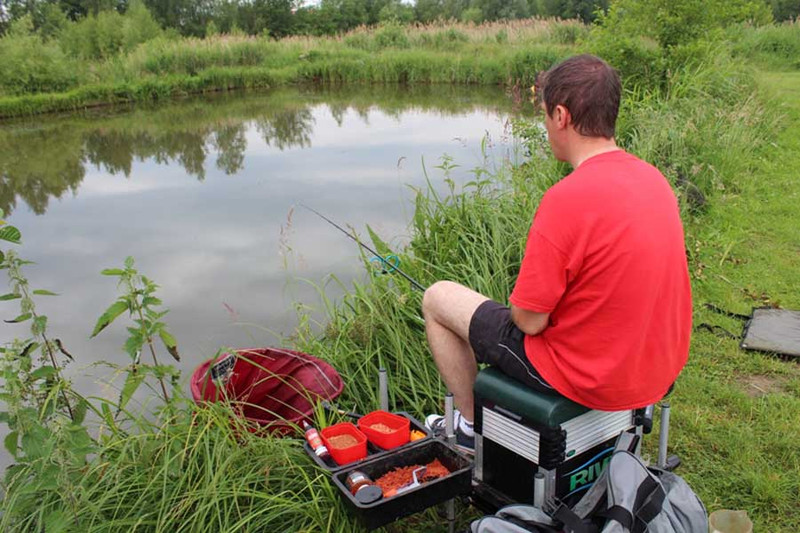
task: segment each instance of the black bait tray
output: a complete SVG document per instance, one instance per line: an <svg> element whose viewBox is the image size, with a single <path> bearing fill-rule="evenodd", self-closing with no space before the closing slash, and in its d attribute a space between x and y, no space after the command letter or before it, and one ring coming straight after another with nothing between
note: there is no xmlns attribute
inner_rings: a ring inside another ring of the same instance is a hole
<svg viewBox="0 0 800 533"><path fill-rule="evenodd" d="M351 469L369 460L387 455L431 439L431 433L424 425L409 414L405 412L397 412L396 414L409 419L410 423L410 430L416 430L425 434L425 437L416 441L411 441L398 447L388 450L378 447L368 440L367 445L367 457L344 465L338 465L331 457L327 462L315 454L307 441L304 441L304 448L307 454L321 467L331 472L337 472L345 468Z"/></svg>
<svg viewBox="0 0 800 533"><path fill-rule="evenodd" d="M348 508L368 530L372 530L406 516L410 515L451 499L460 495L469 493L471 489L471 461L440 440L416 441L412 447L392 450L386 455L367 460L356 465L351 465L333 474L333 480ZM448 476L423 483L419 486L396 495L368 504L360 504L346 487L345 482L348 475L355 470L361 471L374 481L395 468L413 465L425 465L437 458L451 472Z"/></svg>

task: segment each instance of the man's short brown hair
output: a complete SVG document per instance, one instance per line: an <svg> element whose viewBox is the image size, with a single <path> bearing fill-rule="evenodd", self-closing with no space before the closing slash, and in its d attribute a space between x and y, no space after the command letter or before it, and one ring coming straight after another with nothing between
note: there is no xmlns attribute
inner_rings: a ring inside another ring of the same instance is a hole
<svg viewBox="0 0 800 533"><path fill-rule="evenodd" d="M584 136L614 138L616 119L619 111L621 87L620 79L615 69L596 56L585 54L567 59L537 77L536 86L537 97L542 97L548 117L552 115L557 105L562 105L570 111L573 126L578 133Z"/></svg>

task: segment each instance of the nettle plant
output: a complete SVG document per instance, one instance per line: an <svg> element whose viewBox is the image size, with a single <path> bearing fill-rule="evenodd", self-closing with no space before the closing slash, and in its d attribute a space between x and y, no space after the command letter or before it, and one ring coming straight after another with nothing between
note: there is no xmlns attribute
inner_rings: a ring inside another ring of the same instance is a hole
<svg viewBox="0 0 800 533"><path fill-rule="evenodd" d="M124 349L131 359L131 365L117 405L118 412L123 409L133 394L143 382L148 374L153 374L159 382L165 405L171 405L164 379L169 378L173 388L178 386L179 373L172 366L159 364L156 352L155 337L159 338L168 352L176 361L180 360L175 338L167 331L165 323L160 320L167 314L168 310L158 311L163 302L155 296L158 285L135 269L133 257L126 257L123 269L112 268L103 270L101 274L119 278L118 286L122 288L123 293L98 319L91 336L94 337L127 311L135 326L127 328L129 335L124 345ZM145 348L151 353L153 366L141 364L141 353Z"/></svg>
<svg viewBox="0 0 800 533"><path fill-rule="evenodd" d="M62 369L74 359L59 340L49 333L47 316L37 310L34 297L58 296L53 291L31 288L22 268L32 262L21 259L15 248L21 244L21 232L5 222L0 212L0 270L7 271L10 292L0 295L0 302L17 302L19 307L15 317L4 321L15 324L30 323L29 336L15 339L0 347L0 420L10 429L3 443L15 462L7 470L2 482L2 489L22 516L35 516L43 501L54 499L64 502L67 507L55 512L60 516L42 516L43 523L58 522L65 511L79 517L78 505L80 485L89 463L104 454L103 442L111 435L127 434L121 413L127 413L125 419L135 422L145 413L128 413L125 409L127 403L149 374L159 381L167 411L172 412L175 399L168 396L165 380L169 379L175 392L180 373L171 366L159 365L154 341L158 337L171 355L178 360L177 343L161 320L167 312L158 310L162 303L155 295L157 285L134 269L134 259L126 258L123 269L106 269L103 274L119 278L122 294L99 318L93 332L94 337L126 312L132 321L124 347L132 362L124 368L127 374L117 401L97 399L90 402L73 389ZM143 349L150 351L154 365L142 364L139 359ZM100 426L96 438L90 434L87 412L92 413L93 427Z"/></svg>
<svg viewBox="0 0 800 533"><path fill-rule="evenodd" d="M70 477L79 475L74 467L85 463L87 455L94 450L94 442L83 424L88 405L85 400L72 392L69 381L63 377L62 366L73 358L64 348L60 340L49 336L46 316L37 311L33 296L55 296L53 292L41 289L32 289L21 268L30 262L20 258L13 248L0 251L0 268L8 273L10 292L0 296L1 301L18 301L19 311L16 317L4 322L17 324L30 323L29 336L22 339L18 338L0 347L0 377L2 381L0 400L5 410L0 413L0 421L7 423L9 430L3 443L15 462L6 472L4 487L7 493L34 480L37 490L59 492L70 502L71 488L75 486ZM18 246L21 242L21 235L18 229L0 219L0 242ZM31 504L35 503L34 495L30 494Z"/></svg>

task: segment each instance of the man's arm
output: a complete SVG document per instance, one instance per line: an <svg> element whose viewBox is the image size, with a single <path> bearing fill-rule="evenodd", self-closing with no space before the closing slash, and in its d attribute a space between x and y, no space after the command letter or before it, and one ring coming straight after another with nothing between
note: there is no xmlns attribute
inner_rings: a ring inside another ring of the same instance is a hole
<svg viewBox="0 0 800 533"><path fill-rule="evenodd" d="M549 319L549 313L541 313L523 309L510 304L512 320L520 330L529 335L537 335L546 329Z"/></svg>

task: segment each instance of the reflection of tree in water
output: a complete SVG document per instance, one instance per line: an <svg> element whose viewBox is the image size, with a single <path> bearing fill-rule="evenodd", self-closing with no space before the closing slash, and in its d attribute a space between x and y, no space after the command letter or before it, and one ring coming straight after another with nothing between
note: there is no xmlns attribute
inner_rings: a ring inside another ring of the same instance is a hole
<svg viewBox="0 0 800 533"><path fill-rule="evenodd" d="M305 148L311 146L311 134L313 130L314 120L310 106L296 109L285 110L270 116L259 117L255 120L256 126L268 146L273 146L281 150L293 147Z"/></svg>
<svg viewBox="0 0 800 533"><path fill-rule="evenodd" d="M188 174L202 180L205 176L206 140L208 131L174 131L166 132L111 130L96 129L84 133L86 160L98 168L102 167L112 174L123 174L129 178L134 158L141 160L153 158L156 162L167 164L173 161L179 162Z"/></svg>
<svg viewBox="0 0 800 533"><path fill-rule="evenodd" d="M247 147L246 130L250 117L220 120L215 116L201 115L201 119L167 113L157 116L149 114L90 121L82 120L62 120L56 128L44 124L35 128L14 127L0 130L0 207L8 214L16 208L17 198L21 199L37 214L44 214L50 197L60 198L67 189L76 193L89 164L113 174L130 177L135 160L143 161L150 159L163 164L177 163L191 176L204 181L206 174L206 160L210 152L217 152L216 167L230 176L243 170L245 152ZM308 147L314 120L308 107L258 117L257 123L266 143L282 149L294 146Z"/></svg>
<svg viewBox="0 0 800 533"><path fill-rule="evenodd" d="M56 128L45 131L38 129L24 129L11 133L0 129L0 207L8 214L16 207L17 197L21 198L35 214L44 214L51 197L59 198L69 189L75 194L85 174L82 149L82 140L73 134L72 128Z"/></svg>
<svg viewBox="0 0 800 533"><path fill-rule="evenodd" d="M215 132L213 144L219 153L216 164L217 168L223 171L228 175L233 175L243 169L244 155L247 145L245 134L245 127L243 123L231 124L222 126Z"/></svg>
<svg viewBox="0 0 800 533"><path fill-rule="evenodd" d="M335 92L314 89L302 91L291 89L244 97L234 94L190 99L153 109L137 108L128 113L106 116L75 115L63 118L42 118L0 127L0 208L10 214L20 197L36 214L44 214L51 197L60 198L68 189L76 194L89 163L110 173L131 176L134 160L151 160L166 164L177 163L190 175L200 180L205 178L207 157L216 151L216 167L230 176L243 170L247 128L252 122L266 144L282 150L295 147L309 148L314 124L314 106L325 103L339 126L350 109L367 122L371 110L378 109L392 117L410 109L438 111L443 114L463 112L476 106L498 105L498 91L484 94L475 89L447 88L399 89L370 86Z"/></svg>

